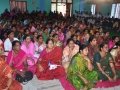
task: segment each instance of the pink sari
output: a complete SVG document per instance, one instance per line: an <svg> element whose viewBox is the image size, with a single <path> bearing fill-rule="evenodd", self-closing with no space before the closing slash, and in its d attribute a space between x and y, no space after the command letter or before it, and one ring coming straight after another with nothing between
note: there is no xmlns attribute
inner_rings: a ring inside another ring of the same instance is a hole
<svg viewBox="0 0 120 90"><path fill-rule="evenodd" d="M27 60L29 67L28 67L30 71L33 71L31 72L35 73L36 68L35 64L37 63L37 59L38 58L34 57L35 51L35 47L33 42L30 42L30 43L27 47L26 44L27 43L23 42L21 48L27 55Z"/></svg>
<svg viewBox="0 0 120 90"><path fill-rule="evenodd" d="M62 33L58 33L59 39L62 43L64 40L64 34Z"/></svg>
<svg viewBox="0 0 120 90"><path fill-rule="evenodd" d="M112 49L114 47L115 43L114 41L110 40L108 44L109 49Z"/></svg>
<svg viewBox="0 0 120 90"><path fill-rule="evenodd" d="M23 64L26 59L26 53L22 50L20 50L18 54L16 56L14 55L14 51L11 51L8 53L7 62L9 65L13 64L14 68L16 68L18 70L24 70L24 64Z"/></svg>

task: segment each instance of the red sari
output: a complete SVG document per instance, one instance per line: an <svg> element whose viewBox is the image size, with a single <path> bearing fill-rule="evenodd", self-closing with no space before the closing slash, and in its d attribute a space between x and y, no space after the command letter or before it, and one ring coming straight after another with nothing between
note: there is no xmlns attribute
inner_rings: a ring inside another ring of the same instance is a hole
<svg viewBox="0 0 120 90"><path fill-rule="evenodd" d="M47 52L45 48L41 53L40 58L41 62L40 60L40 64L44 69L44 71L40 72L38 67L36 71L36 77L37 75L38 79L42 80L46 80L59 79L59 81L60 81L62 85L65 90L75 90L75 88L70 84L66 78L65 70L64 69L61 63L62 61L61 62L62 58L62 49L59 47L55 47L51 52ZM49 63L57 65L59 65L56 69L50 70L49 67Z"/></svg>
<svg viewBox="0 0 120 90"><path fill-rule="evenodd" d="M8 74L12 74L12 69L8 66L4 60L3 61L1 57L0 60L1 58L0 63L0 90L2 90L6 88L7 86L7 82L9 78L7 76ZM16 82L18 81L13 80L11 86L10 84L9 90L22 90L22 85L21 87L20 83Z"/></svg>
<svg viewBox="0 0 120 90"><path fill-rule="evenodd" d="M23 72L24 68L24 63L27 57L25 52L22 50L19 51L17 55L15 55L13 50L8 53L7 61L8 65L14 64L13 65L13 67L18 70L21 71L22 70Z"/></svg>
<svg viewBox="0 0 120 90"><path fill-rule="evenodd" d="M47 52L45 48L45 51L44 49L40 56L41 62L40 60L40 64L44 69L43 73L42 71L41 73L37 67L36 74L38 78L38 79L47 80L56 79L54 78L58 79L66 74L65 73L63 66L61 64L62 56L62 49L59 47L55 47L51 52ZM59 65L61 65L57 67L56 69L52 70L49 69L49 62L53 64Z"/></svg>
<svg viewBox="0 0 120 90"><path fill-rule="evenodd" d="M120 54L118 54L115 58L115 63L116 61L115 65L115 68L118 70L120 70Z"/></svg>

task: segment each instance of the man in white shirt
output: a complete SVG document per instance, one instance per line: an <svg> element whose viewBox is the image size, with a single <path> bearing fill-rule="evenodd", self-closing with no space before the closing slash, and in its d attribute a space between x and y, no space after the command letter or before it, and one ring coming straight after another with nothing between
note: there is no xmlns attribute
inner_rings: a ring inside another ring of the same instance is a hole
<svg viewBox="0 0 120 90"><path fill-rule="evenodd" d="M14 32L12 31L8 31L7 36L8 34L8 38L4 41L4 48L6 52L8 52L12 50L12 42L16 40L18 40L18 39L14 37Z"/></svg>

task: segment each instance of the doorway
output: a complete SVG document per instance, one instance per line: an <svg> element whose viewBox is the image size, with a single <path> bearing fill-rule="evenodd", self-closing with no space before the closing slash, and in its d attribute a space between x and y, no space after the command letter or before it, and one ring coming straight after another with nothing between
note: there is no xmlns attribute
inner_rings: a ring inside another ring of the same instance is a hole
<svg viewBox="0 0 120 90"><path fill-rule="evenodd" d="M72 0L51 0L51 10L52 12L57 11L58 11L59 14L61 12L63 16L71 16L72 12Z"/></svg>

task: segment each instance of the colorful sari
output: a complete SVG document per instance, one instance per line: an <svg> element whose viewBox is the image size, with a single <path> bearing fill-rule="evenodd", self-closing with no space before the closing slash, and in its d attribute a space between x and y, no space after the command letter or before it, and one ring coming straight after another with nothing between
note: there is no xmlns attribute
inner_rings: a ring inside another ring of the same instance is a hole
<svg viewBox="0 0 120 90"><path fill-rule="evenodd" d="M109 76L113 77L113 74L111 68L109 64L110 62L114 62L111 60L113 60L111 55L109 52L104 60L104 58L101 58L101 56L99 52L97 52L96 54L95 52L94 59L94 63L95 69L98 73L98 79L101 80L105 81L109 79L108 78L100 72L98 68L96 63L100 63L102 67L102 68L105 72L109 74Z"/></svg>
<svg viewBox="0 0 120 90"><path fill-rule="evenodd" d="M41 52L46 48L46 44L43 42L40 46L37 41L36 43L35 41L34 46L35 44L35 52L34 57L39 58Z"/></svg>
<svg viewBox="0 0 120 90"><path fill-rule="evenodd" d="M118 70L120 70L120 52L117 51L117 49L112 49L111 52L110 52L113 57L115 65L115 68Z"/></svg>
<svg viewBox="0 0 120 90"><path fill-rule="evenodd" d="M62 49L59 47L55 47L51 52L47 52L45 48L41 54L40 58L41 62L40 60L40 64L43 68L45 70L41 72L40 73L39 68L37 68L36 73L37 78L41 80L46 80L59 79L62 85L65 89L66 90L74 90L74 86L73 88L72 85L66 80L66 76L65 71L62 65L61 66L62 54ZM49 68L51 67L50 64L52 65L56 65L58 66L54 69Z"/></svg>
<svg viewBox="0 0 120 90"><path fill-rule="evenodd" d="M108 44L109 49L111 49L115 46L115 42L112 40L110 40Z"/></svg>
<svg viewBox="0 0 120 90"><path fill-rule="evenodd" d="M116 50L118 49L112 49L111 52L110 52L114 60L114 62L115 68L117 72L117 75L120 79L120 52L118 51Z"/></svg>
<svg viewBox="0 0 120 90"><path fill-rule="evenodd" d="M62 47L62 42L59 41L55 43L54 41L54 44L56 46Z"/></svg>
<svg viewBox="0 0 120 90"><path fill-rule="evenodd" d="M87 67L87 60L83 59L81 55L79 54L81 53L79 53L75 55L72 59L68 69L68 74L67 72L68 79L73 85L76 89L77 90L81 90L86 86L84 82L80 77L79 74L80 74L87 80L88 80L89 83L87 84L87 88L90 89L94 87L96 80L97 82L98 76L96 71L89 71Z"/></svg>
<svg viewBox="0 0 120 90"><path fill-rule="evenodd" d="M71 60L72 57L79 52L79 46L75 44L74 47L74 48L71 52L68 46L65 47L63 51L62 62L64 69L65 67L65 69L67 73L67 69Z"/></svg>
<svg viewBox="0 0 120 90"><path fill-rule="evenodd" d="M0 60L1 58L0 63L0 90L2 90L6 88L7 88L7 81L10 79L6 76L9 74L12 74L12 69L8 66L4 60L3 61L1 57ZM9 88L9 90L22 90L22 85L21 87L20 83L16 82L18 81L13 80Z"/></svg>
<svg viewBox="0 0 120 90"><path fill-rule="evenodd" d="M46 42L49 37L49 35L45 33L42 34L44 42Z"/></svg>
<svg viewBox="0 0 120 90"><path fill-rule="evenodd" d="M25 67L24 68L24 63L27 57L25 52L22 50L20 50L16 56L14 53L14 51L10 51L7 58L7 62L10 66L12 63L12 66L16 69L20 71L23 71Z"/></svg>
<svg viewBox="0 0 120 90"><path fill-rule="evenodd" d="M91 43L88 47L89 52L88 55L89 58L92 62L93 60L94 55L98 50L97 46L92 46Z"/></svg>
<svg viewBox="0 0 120 90"><path fill-rule="evenodd" d="M61 48L57 47L55 47L54 50L50 51L52 52L47 52L45 48L45 51L44 49L40 56L41 62L40 60L40 65L44 68L44 72L40 72L38 68L36 74L38 78L39 79L43 79L48 80L56 78L57 80L60 76L61 77L65 75L64 69L61 64L62 50ZM53 64L60 65L60 67L59 65L56 69L52 70L49 70L49 62Z"/></svg>
<svg viewBox="0 0 120 90"><path fill-rule="evenodd" d="M112 55L109 53L108 52L105 58L102 58L99 52L97 52L94 56L94 64L95 70L96 70L98 74L98 79L101 81L97 82L96 87L101 87L99 88L105 87L103 88L113 87L119 85L120 85L120 81L118 78L116 81L112 82L109 81L107 77L103 74L102 75L101 71L99 71L99 70L96 63L100 63L102 67L102 68L104 71L105 72L106 72L112 79L114 75L113 74L112 70L110 66L110 63L113 63ZM118 76L118 73L117 74Z"/></svg>
<svg viewBox="0 0 120 90"><path fill-rule="evenodd" d="M59 39L62 43L64 40L64 35L61 31L59 34L58 32Z"/></svg>
<svg viewBox="0 0 120 90"><path fill-rule="evenodd" d="M29 66L28 65L29 70L33 72L34 73L35 73L36 67L35 65L37 61L37 58L34 56L35 52L35 47L33 42L30 42L28 46L26 46L26 42L23 42L21 48L27 55L27 62Z"/></svg>
<svg viewBox="0 0 120 90"><path fill-rule="evenodd" d="M98 36L100 37L96 38L97 40L97 44L100 45L104 40L102 36Z"/></svg>

